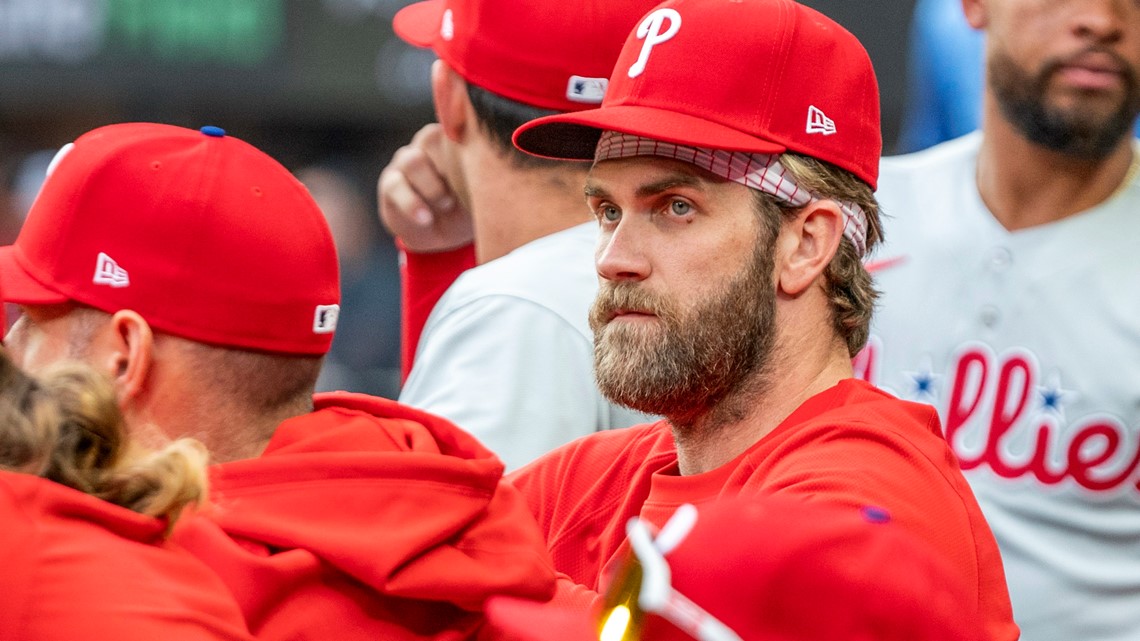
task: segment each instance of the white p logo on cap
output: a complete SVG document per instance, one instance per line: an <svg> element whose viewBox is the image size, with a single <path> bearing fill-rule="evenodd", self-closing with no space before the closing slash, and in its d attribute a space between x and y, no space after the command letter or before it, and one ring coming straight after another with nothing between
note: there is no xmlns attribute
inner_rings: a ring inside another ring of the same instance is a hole
<svg viewBox="0 0 1140 641"><path fill-rule="evenodd" d="M637 38L644 40L638 59L629 69L628 74L629 78L635 78L644 71L651 51L654 46L666 42L676 35L681 25L681 15L673 8L659 8L650 13L641 23L636 32ZM669 24L663 33L662 28L667 19Z"/></svg>

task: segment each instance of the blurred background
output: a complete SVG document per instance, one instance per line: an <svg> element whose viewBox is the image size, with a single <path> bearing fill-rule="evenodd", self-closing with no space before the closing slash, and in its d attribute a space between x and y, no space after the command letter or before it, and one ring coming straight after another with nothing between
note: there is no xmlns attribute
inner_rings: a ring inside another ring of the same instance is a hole
<svg viewBox="0 0 1140 641"><path fill-rule="evenodd" d="M55 150L87 130L118 121L153 121L193 127L214 124L268 152L305 181L329 218L342 255L344 298L336 342L321 387L351 389L392 397L398 392L399 287L395 247L377 223L374 181L392 153L432 118L428 79L433 53L408 46L392 34L392 15L410 0L0 0L0 243L12 242ZM868 48L880 80L885 152L895 151L906 92L906 56L913 0L803 0L850 29Z"/></svg>

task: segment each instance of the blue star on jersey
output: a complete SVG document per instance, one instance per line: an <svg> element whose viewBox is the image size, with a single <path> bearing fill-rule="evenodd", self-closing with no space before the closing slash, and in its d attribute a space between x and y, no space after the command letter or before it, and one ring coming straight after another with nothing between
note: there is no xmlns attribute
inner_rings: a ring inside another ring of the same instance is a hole
<svg viewBox="0 0 1140 641"><path fill-rule="evenodd" d="M1054 375L1046 384L1037 387L1037 391L1040 397L1042 410L1064 417L1064 405L1074 400L1077 395L1076 392L1065 389L1061 386L1059 375Z"/></svg>
<svg viewBox="0 0 1140 641"><path fill-rule="evenodd" d="M927 362L922 365L918 371L904 372L912 381L911 398L922 400L933 400L937 397L936 382L940 377L934 373L930 363Z"/></svg>

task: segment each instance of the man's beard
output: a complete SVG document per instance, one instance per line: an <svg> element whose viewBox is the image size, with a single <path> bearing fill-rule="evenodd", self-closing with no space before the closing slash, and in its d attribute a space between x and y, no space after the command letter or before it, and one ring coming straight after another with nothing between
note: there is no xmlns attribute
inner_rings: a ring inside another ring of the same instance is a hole
<svg viewBox="0 0 1140 641"><path fill-rule="evenodd" d="M613 402L642 412L667 416L676 424L685 424L706 413L747 382L751 387L762 388L766 383L765 370L770 360L775 340L776 298L772 282L774 242L760 242L746 271L685 311L667 297L646 291L633 282L603 283L589 315L594 335L595 376L602 393ZM656 320L608 323L615 310L638 310L656 314Z"/></svg>
<svg viewBox="0 0 1140 641"><path fill-rule="evenodd" d="M1106 157L1130 131L1140 109L1140 89L1134 69L1117 55L1099 49L1096 51L1113 56L1124 70L1124 95L1114 111L1103 116L1080 106L1064 109L1053 107L1048 104L1047 92L1050 80L1063 65L1061 61L1051 61L1035 76L1024 70L1009 56L1002 52L994 53L988 64L989 84L1005 117L1031 141L1051 150L1080 158L1094 160Z"/></svg>

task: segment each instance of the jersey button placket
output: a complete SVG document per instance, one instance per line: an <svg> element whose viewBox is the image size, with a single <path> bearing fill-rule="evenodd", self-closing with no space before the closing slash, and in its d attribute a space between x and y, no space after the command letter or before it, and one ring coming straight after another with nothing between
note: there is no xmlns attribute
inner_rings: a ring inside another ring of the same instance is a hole
<svg viewBox="0 0 1140 641"><path fill-rule="evenodd" d="M1013 260L1013 254L1009 248L1001 245L992 248L984 254L984 270L988 284L989 301L981 305L978 314L978 320L983 328L994 330L1000 325L1003 315L1001 305L1003 298L1002 293L1007 284L1006 274L1012 266Z"/></svg>
<svg viewBox="0 0 1140 641"><path fill-rule="evenodd" d="M1011 267L1013 259L1012 252L1006 247L1000 246L992 249L989 256L988 265L988 269L995 274L999 274L1005 272Z"/></svg>

